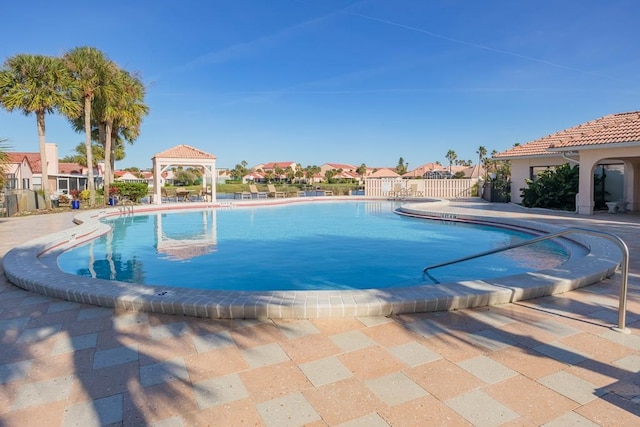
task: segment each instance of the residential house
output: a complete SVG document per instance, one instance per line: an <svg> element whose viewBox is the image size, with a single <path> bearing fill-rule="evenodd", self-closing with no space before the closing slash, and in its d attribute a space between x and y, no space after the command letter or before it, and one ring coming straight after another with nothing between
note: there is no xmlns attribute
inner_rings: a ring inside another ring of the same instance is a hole
<svg viewBox="0 0 640 427"><path fill-rule="evenodd" d="M37 162L39 166L39 154L34 153L14 152L8 152L8 162L5 166L4 170L5 180L5 189L12 190L31 189L33 181L33 169L32 164Z"/></svg>
<svg viewBox="0 0 640 427"><path fill-rule="evenodd" d="M580 165L579 194L577 204L577 213L589 215L594 213L594 175L599 175L611 202L621 200L629 204L629 208L635 211L640 210L640 111L608 115L506 150L492 157L498 160L511 160L512 191L511 200L517 203L522 201L521 189L526 187L526 180L535 178L541 171L564 164Z"/></svg>
<svg viewBox="0 0 640 427"><path fill-rule="evenodd" d="M367 178L399 178L401 177L396 171L391 168L379 168L374 172L367 176Z"/></svg>
<svg viewBox="0 0 640 427"><path fill-rule="evenodd" d="M59 162L57 145L53 143L46 143L47 171L49 179L48 188L51 194L63 194L75 189L82 190L87 188L87 168L79 164ZM6 173L8 178L7 187L13 189L25 189L38 190L42 188L42 169L40 152L9 152L10 162ZM101 181L101 175L98 168L94 175L97 181Z"/></svg>

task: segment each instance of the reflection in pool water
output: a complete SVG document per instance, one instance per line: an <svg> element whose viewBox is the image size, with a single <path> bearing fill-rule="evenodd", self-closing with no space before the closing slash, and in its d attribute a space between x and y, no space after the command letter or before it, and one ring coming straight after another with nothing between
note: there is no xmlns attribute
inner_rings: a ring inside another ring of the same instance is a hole
<svg viewBox="0 0 640 427"><path fill-rule="evenodd" d="M425 282L421 270L425 266L517 242L532 237L524 233L485 226L410 218L394 214L392 210L399 205L392 202L357 201L353 202L327 202L278 206L240 207L192 212L168 212L111 219L113 230L100 238L64 253L58 259L61 270L79 275L154 285L212 289L259 290L361 289L411 286ZM567 252L553 242L544 242L434 271L433 275L441 282L488 278L553 267L567 259Z"/></svg>

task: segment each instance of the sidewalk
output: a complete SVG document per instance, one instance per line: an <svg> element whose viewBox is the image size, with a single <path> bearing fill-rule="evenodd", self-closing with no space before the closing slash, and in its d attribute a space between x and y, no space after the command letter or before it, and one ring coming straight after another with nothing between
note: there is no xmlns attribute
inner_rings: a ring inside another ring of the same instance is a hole
<svg viewBox="0 0 640 427"><path fill-rule="evenodd" d="M640 415L640 216L630 214L582 216L526 210L510 205L491 205L480 202L456 202L446 209L456 211L492 209L491 215L507 215L611 232L625 239L631 253L627 325L632 334L621 334L610 329L617 321L619 275L594 286L557 296L488 308L382 318L354 318L335 320L216 320L127 312L51 299L17 289L0 276L0 424L4 426L147 425L167 427L212 425L309 426L542 425L556 426L579 425L637 425ZM30 238L71 226L72 213L0 219L0 255Z"/></svg>

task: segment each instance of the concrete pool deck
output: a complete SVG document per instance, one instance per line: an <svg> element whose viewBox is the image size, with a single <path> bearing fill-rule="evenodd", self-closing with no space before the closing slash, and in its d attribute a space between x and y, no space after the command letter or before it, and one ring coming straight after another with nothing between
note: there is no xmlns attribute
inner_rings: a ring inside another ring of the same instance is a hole
<svg viewBox="0 0 640 427"><path fill-rule="evenodd" d="M620 274L598 284L554 296L483 308L399 316L298 320L216 320L152 313L136 313L59 300L21 290L0 277L0 331L3 346L0 352L0 424L7 426L136 425L174 426L217 425L367 425L635 425L640 415L640 216L629 214L583 216L526 210L510 205L495 205L474 201L452 203L447 210L459 213L482 212L507 218L533 220L565 227L582 227L615 233L624 239L631 251L627 324L631 334L622 334L609 329L616 323ZM0 219L0 257L13 247L38 236L71 226L72 213Z"/></svg>

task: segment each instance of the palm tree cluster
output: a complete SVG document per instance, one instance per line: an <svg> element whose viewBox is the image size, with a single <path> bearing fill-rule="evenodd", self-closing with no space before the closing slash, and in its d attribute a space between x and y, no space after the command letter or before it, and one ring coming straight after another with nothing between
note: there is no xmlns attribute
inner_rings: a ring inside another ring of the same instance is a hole
<svg viewBox="0 0 640 427"><path fill-rule="evenodd" d="M45 115L56 112L68 118L75 131L85 133L85 151L91 205L95 205L95 193L93 171L94 160L92 140L102 147L105 161L104 188L108 188L112 180L113 153L126 142L133 143L139 135L143 117L148 114L148 107L143 103L146 89L139 75L126 71L109 59L98 49L86 46L73 48L61 57L27 54L19 54L7 59L0 70L0 105L10 112L17 110L28 116L34 113L37 123L42 169L42 188L46 205L49 209L47 162L45 147L46 138Z"/></svg>

